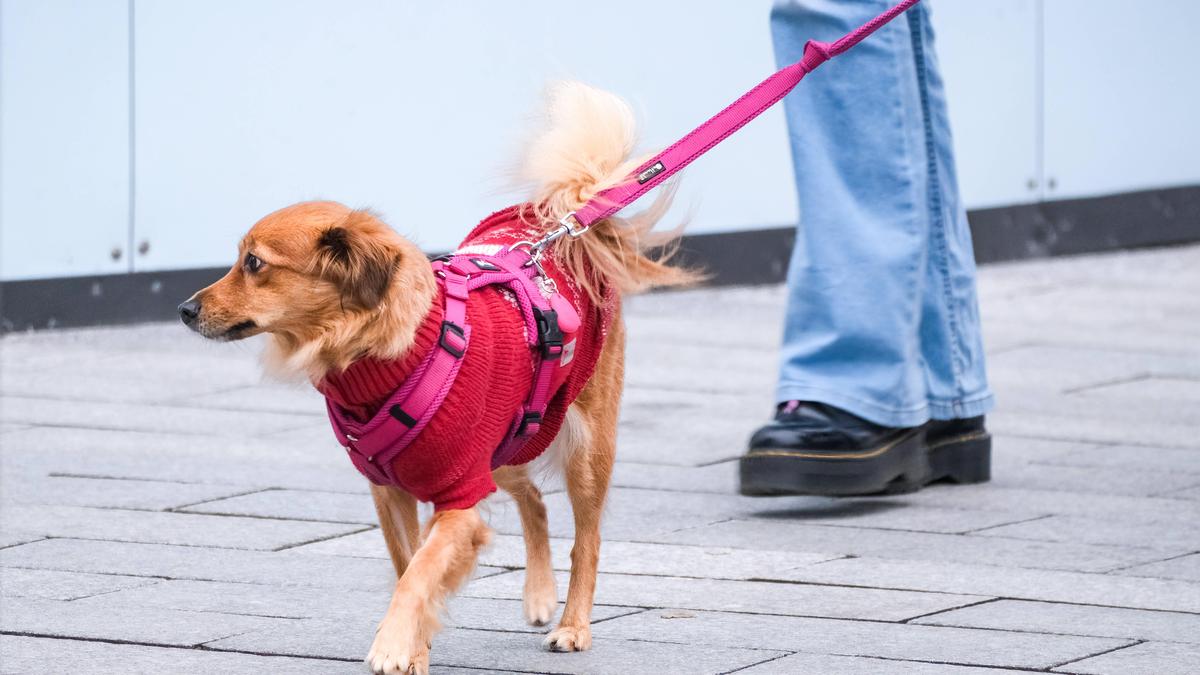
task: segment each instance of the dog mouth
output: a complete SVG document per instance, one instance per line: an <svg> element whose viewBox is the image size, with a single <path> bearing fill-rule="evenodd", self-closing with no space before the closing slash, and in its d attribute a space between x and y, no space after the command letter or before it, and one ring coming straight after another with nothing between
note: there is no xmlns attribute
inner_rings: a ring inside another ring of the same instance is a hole
<svg viewBox="0 0 1200 675"><path fill-rule="evenodd" d="M258 326L253 320L245 320L234 324L217 337L221 340L231 341L241 339L249 336Z"/></svg>

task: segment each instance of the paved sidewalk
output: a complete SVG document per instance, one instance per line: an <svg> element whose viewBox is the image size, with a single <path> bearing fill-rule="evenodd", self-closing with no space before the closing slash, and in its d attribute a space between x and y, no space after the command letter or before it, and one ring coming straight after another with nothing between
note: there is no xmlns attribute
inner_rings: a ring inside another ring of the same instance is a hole
<svg viewBox="0 0 1200 675"><path fill-rule="evenodd" d="M994 482L978 486L932 488L911 496L838 500L815 498L748 499L735 495L736 458L750 431L768 415L783 293L777 288L706 290L639 297L630 303L629 373L615 483L606 518L592 652L550 655L521 619L522 547L512 505L494 500L490 515L498 533L475 578L451 605L450 627L434 641L434 672L685 673L984 673L1009 669L1074 673L1200 673L1200 246L986 267L980 279L991 374L1001 403L989 422L996 435ZM303 387L261 382L253 345L204 343L177 324L54 332L4 337L0 434L2 457L0 670L4 673L104 672L357 673L389 598L391 573L366 488L330 436L318 397ZM565 495L548 494L557 567L566 570L571 526Z"/></svg>

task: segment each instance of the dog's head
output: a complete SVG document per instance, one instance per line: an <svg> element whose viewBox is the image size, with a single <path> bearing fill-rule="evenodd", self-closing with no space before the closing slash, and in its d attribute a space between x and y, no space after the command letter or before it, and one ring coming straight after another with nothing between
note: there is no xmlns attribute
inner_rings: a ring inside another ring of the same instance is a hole
<svg viewBox="0 0 1200 675"><path fill-rule="evenodd" d="M332 202L305 202L276 211L257 222L239 244L237 261L225 276L178 306L182 322L205 337L218 340L235 340L261 333L271 333L285 350L297 350L314 341L324 341L319 350L329 351L334 342L352 342L357 329L366 325L364 320L377 315L388 299L410 287L421 300L427 295L419 273L429 271L425 255L372 214ZM388 343L389 335L375 336ZM419 311L419 304L407 309Z"/></svg>

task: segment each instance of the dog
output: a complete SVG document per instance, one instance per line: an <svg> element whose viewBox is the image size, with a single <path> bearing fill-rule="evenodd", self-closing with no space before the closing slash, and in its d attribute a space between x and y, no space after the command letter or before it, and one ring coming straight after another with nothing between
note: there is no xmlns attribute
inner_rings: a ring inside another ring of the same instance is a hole
<svg viewBox="0 0 1200 675"><path fill-rule="evenodd" d="M336 390L339 379L356 369L413 361L432 312L440 311L438 281L425 254L370 212L323 201L294 204L261 218L240 242L237 262L223 278L196 293L179 307L184 323L207 338L232 341L266 333L265 366L273 374L304 377L340 406L363 402ZM619 403L623 385L625 332L620 311L621 296L651 288L688 285L700 280L698 271L672 264L671 256L680 231L651 232L672 200L669 187L642 214L599 221L584 236L555 240L543 262L559 270L584 326L595 334L593 363L577 367L577 392L539 436L552 465L561 469L573 510L575 533L569 589L562 618L543 640L547 649L569 652L590 648L590 624L600 544L600 523L615 458ZM427 673L429 650L445 602L470 575L481 549L490 541L490 530L473 502L498 484L517 504L527 551L523 602L524 620L533 625L547 625L558 605L551 563L546 510L524 453L515 461L490 471L468 493L371 483L371 492L398 580L366 661L373 673ZM544 234L602 190L623 181L641 162L631 156L635 140L634 115L623 99L582 84L565 82L550 90L545 129L528 144L521 174L530 187L526 203L506 213L508 220L526 226L525 236ZM509 370L528 380L530 350L513 331L486 331L477 324L461 368L472 377L496 379ZM502 438L484 422L490 399L474 419L441 422L443 407L420 434L449 438L454 448L495 448ZM491 310L520 317L509 296L497 289ZM422 528L418 521L417 498L434 501L437 509ZM391 465L403 484L411 475L402 455ZM440 486L448 482L435 474L421 479ZM456 381L443 406L450 406L460 382ZM480 244L469 239L466 251Z"/></svg>

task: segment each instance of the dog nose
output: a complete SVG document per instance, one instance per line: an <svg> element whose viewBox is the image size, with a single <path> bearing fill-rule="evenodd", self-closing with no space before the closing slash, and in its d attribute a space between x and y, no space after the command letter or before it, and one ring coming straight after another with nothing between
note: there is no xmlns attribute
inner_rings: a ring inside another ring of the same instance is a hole
<svg viewBox="0 0 1200 675"><path fill-rule="evenodd" d="M192 327L196 322L199 316L201 309L201 305L199 301L195 299L189 299L178 306L178 311L181 319L185 325Z"/></svg>

